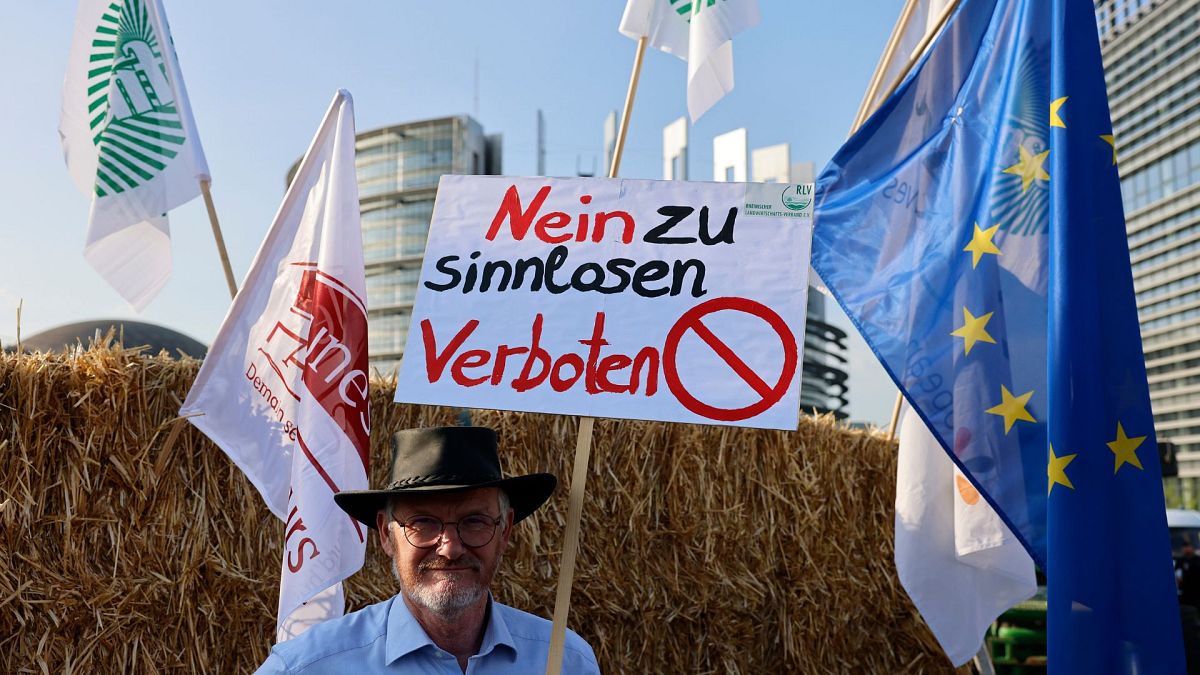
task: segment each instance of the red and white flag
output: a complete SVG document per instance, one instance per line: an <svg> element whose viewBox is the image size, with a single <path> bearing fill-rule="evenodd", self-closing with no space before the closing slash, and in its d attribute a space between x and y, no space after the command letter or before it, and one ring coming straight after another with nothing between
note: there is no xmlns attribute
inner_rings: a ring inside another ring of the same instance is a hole
<svg viewBox="0 0 1200 675"><path fill-rule="evenodd" d="M266 237L180 412L220 447L245 473L275 515L285 522L277 632L280 641L293 637L312 625L344 614L341 581L362 567L368 530L340 510L333 501L335 491L367 489L369 436L367 329L364 270L355 161L355 131L352 99L347 91L338 91L285 196Z"/></svg>

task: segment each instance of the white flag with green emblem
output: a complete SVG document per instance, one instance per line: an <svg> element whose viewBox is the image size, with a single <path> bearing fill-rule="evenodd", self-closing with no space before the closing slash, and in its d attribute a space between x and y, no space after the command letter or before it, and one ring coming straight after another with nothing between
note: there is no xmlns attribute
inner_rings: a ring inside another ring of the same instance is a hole
<svg viewBox="0 0 1200 675"><path fill-rule="evenodd" d="M649 46L682 58L688 62L687 101L689 115L692 123L734 87L732 52L732 40L735 35L758 24L760 16L757 0L628 0L619 29L622 34L635 39L645 36Z"/></svg>
<svg viewBox="0 0 1200 675"><path fill-rule="evenodd" d="M59 131L69 172L78 186L92 201L84 257L115 290L140 312L156 295L169 279L172 263L167 212L200 194L199 180L210 178L162 6L159 0L80 0L64 86Z"/></svg>

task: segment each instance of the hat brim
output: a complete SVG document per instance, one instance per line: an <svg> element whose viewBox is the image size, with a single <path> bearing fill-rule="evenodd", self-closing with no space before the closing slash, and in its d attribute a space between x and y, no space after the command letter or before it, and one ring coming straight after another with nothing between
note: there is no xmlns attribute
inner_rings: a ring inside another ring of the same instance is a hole
<svg viewBox="0 0 1200 675"><path fill-rule="evenodd" d="M413 496L460 492L483 488L497 487L503 490L507 495L514 514L514 523L521 521L530 515L546 502L553 493L557 484L557 477L548 473L537 473L528 475L505 478L487 482L462 485L429 485L383 490L344 491L334 494L335 501L340 508L356 520L372 528L376 528L376 516L387 504L390 498L396 496Z"/></svg>

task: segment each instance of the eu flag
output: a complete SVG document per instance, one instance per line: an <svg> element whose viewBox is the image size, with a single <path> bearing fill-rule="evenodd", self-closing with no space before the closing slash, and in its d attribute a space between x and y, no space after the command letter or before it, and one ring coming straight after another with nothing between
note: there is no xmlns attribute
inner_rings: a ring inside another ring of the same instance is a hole
<svg viewBox="0 0 1200 675"><path fill-rule="evenodd" d="M1052 673L1182 673L1181 634L1158 460L1137 319L1112 132L1092 2L1088 0L964 0L912 74L835 156L819 178L812 263L899 387L953 459L1017 535L1047 576L1049 664Z"/></svg>

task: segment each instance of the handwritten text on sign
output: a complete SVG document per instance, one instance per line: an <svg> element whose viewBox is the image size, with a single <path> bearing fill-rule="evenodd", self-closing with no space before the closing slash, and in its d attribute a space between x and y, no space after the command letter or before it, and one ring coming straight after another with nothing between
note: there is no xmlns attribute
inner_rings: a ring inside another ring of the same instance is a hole
<svg viewBox="0 0 1200 675"><path fill-rule="evenodd" d="M552 179L445 175L440 184L396 396L396 401L580 415L793 429L797 426L811 227L811 185L703 183L608 179Z"/></svg>

